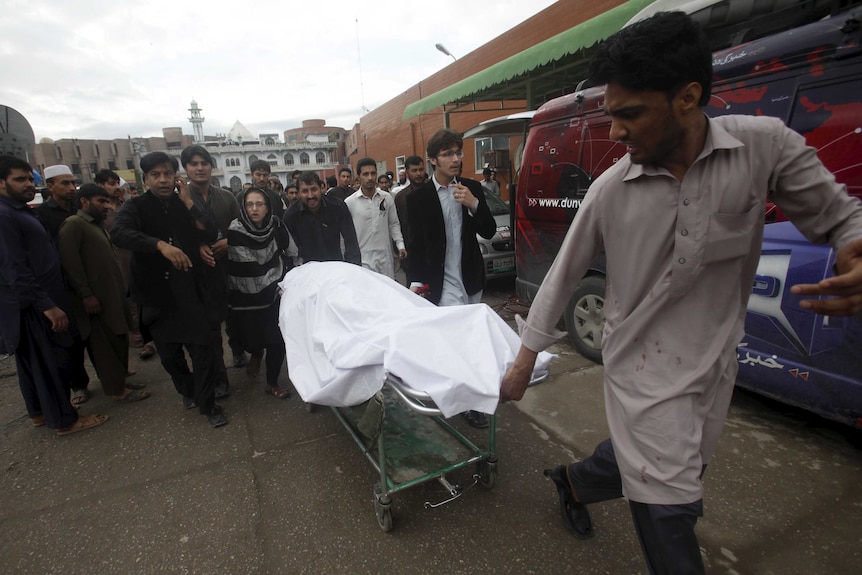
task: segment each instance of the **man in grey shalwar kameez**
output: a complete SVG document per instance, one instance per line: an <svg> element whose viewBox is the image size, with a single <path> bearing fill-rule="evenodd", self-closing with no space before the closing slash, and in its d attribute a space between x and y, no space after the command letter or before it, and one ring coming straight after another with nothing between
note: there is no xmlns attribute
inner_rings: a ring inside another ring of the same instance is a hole
<svg viewBox="0 0 862 575"><path fill-rule="evenodd" d="M811 241L832 244L837 251L838 275L817 285L793 287L794 294L839 296L830 300L801 300L800 307L819 313L850 315L862 310L862 205L849 197L800 136L775 118L732 116L709 119L701 109L709 101L712 75L710 48L701 30L684 13L662 13L619 31L597 50L590 69L591 80L606 84L605 108L612 120L611 137L626 144L628 154L598 178L591 187L536 298L522 332L522 349L502 383L501 398L517 400L523 397L536 354L562 335L554 329L573 290L597 253L607 254L607 285L603 347L606 412L612 437L582 462L545 471L557 486L565 525L578 537L593 534L586 504L623 496L627 498L650 573L704 573L694 526L702 511L702 474L715 448L725 419L737 373L736 348L743 335L745 311L759 257L767 193Z"/></svg>

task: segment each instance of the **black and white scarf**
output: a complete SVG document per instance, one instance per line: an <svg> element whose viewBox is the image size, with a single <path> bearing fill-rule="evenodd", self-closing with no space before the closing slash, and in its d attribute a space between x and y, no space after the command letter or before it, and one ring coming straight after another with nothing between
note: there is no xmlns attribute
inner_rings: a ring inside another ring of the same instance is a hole
<svg viewBox="0 0 862 575"><path fill-rule="evenodd" d="M282 221L272 216L272 209L268 195L258 188L250 188L240 195L240 217L230 223L227 235L229 249L227 266L228 280L228 299L229 307L234 310L252 310L268 308L278 297L278 282L285 276L287 260L285 253L289 243L289 235ZM265 197L269 211L261 228L257 228L249 218L245 208L246 195L251 192L259 192Z"/></svg>

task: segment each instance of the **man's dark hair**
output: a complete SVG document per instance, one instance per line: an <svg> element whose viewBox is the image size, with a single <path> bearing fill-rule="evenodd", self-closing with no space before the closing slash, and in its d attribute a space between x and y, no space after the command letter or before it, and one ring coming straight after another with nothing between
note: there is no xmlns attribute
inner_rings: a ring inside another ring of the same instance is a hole
<svg viewBox="0 0 862 575"><path fill-rule="evenodd" d="M89 199L95 196L99 196L110 197L107 191L101 187L96 184L91 183L87 183L82 185L79 189L77 193L77 198L84 198Z"/></svg>
<svg viewBox="0 0 862 575"><path fill-rule="evenodd" d="M416 155L410 155L405 160L405 169L413 166L424 165L425 162L424 159Z"/></svg>
<svg viewBox="0 0 862 575"><path fill-rule="evenodd" d="M339 177L343 172L347 172L348 174L352 175L352 171L350 167L342 167L338 172Z"/></svg>
<svg viewBox="0 0 862 575"><path fill-rule="evenodd" d="M483 175L485 176L489 176L492 174L492 170L491 169L486 167L486 168L483 169Z"/></svg>
<svg viewBox="0 0 862 575"><path fill-rule="evenodd" d="M382 180L389 181L390 181L390 177L385 174L380 174L377 179L378 183Z"/></svg>
<svg viewBox="0 0 862 575"><path fill-rule="evenodd" d="M291 178L294 179L296 179L301 173L301 171L299 170L294 170L291 174Z"/></svg>
<svg viewBox="0 0 862 575"><path fill-rule="evenodd" d="M701 107L706 105L710 98L712 79L712 52L702 28L686 14L681 12L660 12L653 16L624 28L610 37L598 47L590 63L589 76L595 84L607 84L613 82L630 91L654 91L665 92L670 99L683 87L692 82L700 83L703 91L699 103Z"/></svg>
<svg viewBox="0 0 862 575"><path fill-rule="evenodd" d="M298 187L296 183L292 180L288 182L288 183L285 187L285 192L291 188L298 190Z"/></svg>
<svg viewBox="0 0 862 575"><path fill-rule="evenodd" d="M459 133L450 129L441 129L434 134L428 142L426 153L429 158L435 158L443 151L453 147L463 148L463 139Z"/></svg>
<svg viewBox="0 0 862 575"><path fill-rule="evenodd" d="M168 163L176 173L180 167L176 158L164 152L157 151L149 153L142 157L140 163L140 167L144 174L146 174L153 169Z"/></svg>
<svg viewBox="0 0 862 575"><path fill-rule="evenodd" d="M376 169L377 166L376 161L369 157L364 157L357 161L356 168L356 173L359 174L364 166L372 166Z"/></svg>
<svg viewBox="0 0 862 575"><path fill-rule="evenodd" d="M302 183L308 185L316 184L321 187L323 184L318 173L315 171L302 171L297 180L297 186Z"/></svg>
<svg viewBox="0 0 862 575"><path fill-rule="evenodd" d="M107 169L103 169L96 173L94 177L94 182L97 184L104 184L114 180L119 181L120 179L119 175L111 170Z"/></svg>
<svg viewBox="0 0 862 575"><path fill-rule="evenodd" d="M2 155L0 158L0 179L5 180L8 178L12 170L23 170L32 173L33 169L31 165L23 159L9 155Z"/></svg>
<svg viewBox="0 0 862 575"><path fill-rule="evenodd" d="M211 166L213 166L213 158L205 147L198 145L192 145L185 148L182 152L180 158L180 162L184 169L194 156L200 156Z"/></svg>
<svg viewBox="0 0 862 575"><path fill-rule="evenodd" d="M250 172L261 171L266 172L267 174L271 173L271 166L267 161L263 160L257 160L250 165Z"/></svg>
<svg viewBox="0 0 862 575"><path fill-rule="evenodd" d="M326 184L329 188L336 187L338 184L337 178L331 175L326 177Z"/></svg>

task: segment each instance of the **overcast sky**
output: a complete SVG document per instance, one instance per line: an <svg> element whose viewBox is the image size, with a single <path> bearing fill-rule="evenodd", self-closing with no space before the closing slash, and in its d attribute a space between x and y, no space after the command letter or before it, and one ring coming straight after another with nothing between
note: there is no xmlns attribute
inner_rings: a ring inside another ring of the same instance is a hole
<svg viewBox="0 0 862 575"><path fill-rule="evenodd" d="M372 110L453 61L433 47L439 41L456 57L463 56L550 5L553 0L438 0L423 2L318 0L309 2L258 0L241 2L166 0L6 0L0 25L0 103L23 113L34 129L36 139L69 137L105 139L133 136L161 136L162 127L182 127L185 134L192 134L188 110L192 98L203 108L204 134L226 133L237 119L255 134L300 127L302 119L321 118L331 125L350 129L362 116L362 106Z"/></svg>

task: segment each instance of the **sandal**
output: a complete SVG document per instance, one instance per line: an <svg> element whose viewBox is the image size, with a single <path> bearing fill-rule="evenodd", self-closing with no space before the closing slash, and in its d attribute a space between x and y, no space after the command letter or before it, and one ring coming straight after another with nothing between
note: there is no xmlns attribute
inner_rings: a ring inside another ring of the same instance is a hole
<svg viewBox="0 0 862 575"><path fill-rule="evenodd" d="M40 427L45 425L45 420L44 416L38 415L40 416L31 417L31 422L34 427Z"/></svg>
<svg viewBox="0 0 862 575"><path fill-rule="evenodd" d="M143 390L137 390L126 387L130 391L120 398L115 398L114 401L119 402L128 403L143 400L147 398L151 395L149 391Z"/></svg>
<svg viewBox="0 0 862 575"><path fill-rule="evenodd" d="M147 342L149 343L144 344L139 353L139 358L144 360L148 359L152 357L156 354L156 350L154 344L151 342Z"/></svg>
<svg viewBox="0 0 862 575"><path fill-rule="evenodd" d="M289 389L285 388L281 388L270 385L265 386L265 393L273 396L278 399L286 399L290 397L291 393Z"/></svg>
<svg viewBox="0 0 862 575"><path fill-rule="evenodd" d="M73 406L77 407L84 403L88 401L89 397L89 393L87 389L83 388L84 389L73 390L71 395L71 399L70 401Z"/></svg>
<svg viewBox="0 0 862 575"><path fill-rule="evenodd" d="M74 424L66 428L54 430L57 436L64 436L72 434L98 426L106 422L108 419L108 415L86 415L84 416L80 416Z"/></svg>
<svg viewBox="0 0 862 575"><path fill-rule="evenodd" d="M560 509L565 527L576 537L582 539L590 538L594 536L589 513L586 505L577 501L574 496L568 478L566 466L561 466L544 470L544 474L554 482L559 498Z"/></svg>

